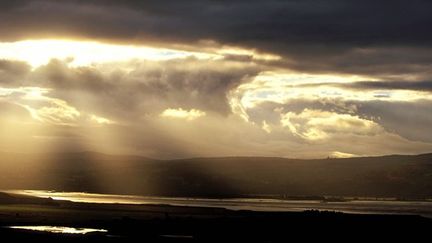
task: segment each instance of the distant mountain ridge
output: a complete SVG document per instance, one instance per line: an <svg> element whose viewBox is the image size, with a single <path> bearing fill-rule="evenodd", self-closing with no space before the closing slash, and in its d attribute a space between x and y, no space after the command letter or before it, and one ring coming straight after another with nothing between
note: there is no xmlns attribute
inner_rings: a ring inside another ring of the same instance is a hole
<svg viewBox="0 0 432 243"><path fill-rule="evenodd" d="M37 155L0 153L1 158L0 169L0 189L40 189L64 191L81 191L105 193L169 196L212 197L245 197L254 196L273 197L324 196L383 197L410 198L419 199L432 198L432 153L416 155L394 155L371 157L315 159L291 159L272 157L231 157L160 160L130 155L110 155L88 151L77 153L41 154Z"/></svg>

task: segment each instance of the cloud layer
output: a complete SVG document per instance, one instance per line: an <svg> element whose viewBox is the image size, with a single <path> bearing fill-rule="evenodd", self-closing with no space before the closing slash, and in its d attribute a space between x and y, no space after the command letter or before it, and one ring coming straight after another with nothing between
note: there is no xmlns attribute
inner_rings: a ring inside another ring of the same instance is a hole
<svg viewBox="0 0 432 243"><path fill-rule="evenodd" d="M432 20L430 1L358 1L344 0L234 1L188 0L184 1L44 0L19 0L0 3L0 127L2 135L0 150L19 150L25 144L29 151L44 148L63 150L94 150L124 153L137 153L153 157L169 158L195 156L254 155L300 157L313 157L427 152L432 150L432 137L429 132L432 121L432 34L429 30ZM26 41L36 39L59 39L55 41Z"/></svg>
<svg viewBox="0 0 432 243"><path fill-rule="evenodd" d="M391 87L378 81L356 81L340 82L351 78L323 75L289 75L277 74L270 76L262 71L263 67L252 63L223 60L201 60L191 58L160 61L131 60L126 62L104 63L76 67L65 61L54 59L45 65L32 69L24 62L2 61L1 71L8 79L1 82L0 99L5 114L0 122L4 130L17 131L18 136L14 139L6 136L1 147L5 150L13 150L17 143L34 144L55 150L94 150L121 153L136 153L159 158L170 158L202 156L256 155L298 157L321 157L340 154L362 155L396 153L414 153L425 152L432 148L430 137L424 132L432 120L428 107L432 100L431 93L419 82L406 86L396 85ZM404 92L420 92L424 97L407 99ZM408 116L397 109L407 107L415 107ZM410 115L416 116L415 122L410 122ZM379 91L385 87L388 92ZM41 147L30 146L35 150Z"/></svg>
<svg viewBox="0 0 432 243"><path fill-rule="evenodd" d="M397 75L411 76L411 78L424 79L430 76L432 34L428 30L432 22L432 18L428 10L432 8L432 3L426 0L402 1L353 1L339 0L277 1L200 1L190 0L178 2L168 1L85 1L24 0L11 3L2 3L0 14L1 40L6 41L35 38L62 37L94 39L109 42L138 43L152 43L156 45L182 46L191 49L214 48L223 45L241 46L282 56L275 64L293 69L311 72L334 72L372 74L389 77Z"/></svg>

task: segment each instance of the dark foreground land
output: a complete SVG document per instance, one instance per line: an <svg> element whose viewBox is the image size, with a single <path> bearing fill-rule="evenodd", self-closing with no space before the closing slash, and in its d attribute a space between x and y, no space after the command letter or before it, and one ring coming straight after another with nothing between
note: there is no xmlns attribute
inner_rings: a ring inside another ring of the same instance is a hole
<svg viewBox="0 0 432 243"><path fill-rule="evenodd" d="M432 219L411 215L387 215L347 214L332 212L321 212L315 211L272 213L268 212L234 211L216 208L180 207L161 205L125 205L76 203L26 197L18 197L0 193L0 234L1 242L286 242L298 239L307 240L355 241L362 240L399 240L404 239L412 241L416 239L428 239L432 226ZM45 233L5 228L12 225L35 226L35 225L106 229L108 233L91 233L84 235L61 234Z"/></svg>

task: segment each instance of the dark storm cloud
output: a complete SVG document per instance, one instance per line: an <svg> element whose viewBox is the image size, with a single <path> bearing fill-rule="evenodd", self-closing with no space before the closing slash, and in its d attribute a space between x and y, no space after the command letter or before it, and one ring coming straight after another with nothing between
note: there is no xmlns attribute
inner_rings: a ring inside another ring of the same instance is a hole
<svg viewBox="0 0 432 243"><path fill-rule="evenodd" d="M431 54L432 32L428 31L432 23L430 12L432 2L424 0L402 1L374 1L334 0L244 1L240 0L232 1L189 0L183 1L99 1L95 0L83 1L78 0L72 1L29 0L5 4L1 7L0 18L1 39L6 40L14 40L26 37L71 36L91 38L112 41L174 43L192 45L202 40L213 40L218 43L243 46L281 55L285 58L277 64L305 71L317 71L363 73L417 73L427 71L431 63Z"/></svg>
<svg viewBox="0 0 432 243"><path fill-rule="evenodd" d="M420 81L398 80L389 80L385 81L360 81L348 83L319 83L305 84L297 85L297 87L310 87L329 86L338 87L347 89L370 90L404 90L425 91L432 92L432 81Z"/></svg>
<svg viewBox="0 0 432 243"><path fill-rule="evenodd" d="M412 102L392 102L384 101L362 102L358 104L358 113L363 115L376 117L380 119L378 122L390 132L395 132L406 138L416 141L432 142L432 137L429 131L432 123L432 114L430 111L432 103L429 99L424 101Z"/></svg>
<svg viewBox="0 0 432 243"><path fill-rule="evenodd" d="M424 91L428 91L432 92L432 81L364 81L362 82L356 82L351 84L345 85L348 87L362 89L383 89L392 90L396 89L401 90L411 90Z"/></svg>
<svg viewBox="0 0 432 243"><path fill-rule="evenodd" d="M426 47L391 47L391 43L387 47L378 46L373 46L365 47L353 46L349 49L336 51L332 51L328 53L322 53L331 46L312 47L304 46L289 53L288 56L292 60L282 60L278 65L286 66L300 71L309 72L336 72L356 74L378 77L382 79L392 80L397 79L423 80L432 78L432 48Z"/></svg>
<svg viewBox="0 0 432 243"><path fill-rule="evenodd" d="M133 61L122 63L103 64L83 67L70 67L66 62L54 59L49 63L34 70L26 81L27 86L35 86L47 88L51 88L50 96L68 101L80 110L96 110L106 116L119 120L137 118L149 114L159 113L165 109L170 108L199 109L208 112L214 112L226 115L232 112L228 102L227 93L242 83L249 81L259 73L259 68L251 64L239 64L223 60L217 61L205 61L191 58L187 59L154 62L152 61Z"/></svg>

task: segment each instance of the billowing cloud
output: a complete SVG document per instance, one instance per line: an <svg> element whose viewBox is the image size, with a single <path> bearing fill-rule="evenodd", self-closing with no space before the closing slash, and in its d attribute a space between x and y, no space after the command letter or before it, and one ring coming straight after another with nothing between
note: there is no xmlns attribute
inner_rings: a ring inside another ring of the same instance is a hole
<svg viewBox="0 0 432 243"><path fill-rule="evenodd" d="M123 153L138 153L153 157L165 158L199 156L257 155L299 157L313 157L397 153L414 153L427 151L432 147L420 132L406 136L406 130L420 126L413 123L408 126L407 120L397 119L396 112L386 111L379 103L387 102L391 106L402 102L417 105L426 100L432 100L427 90L414 88L388 87L389 95L384 96L378 81L365 82L363 77L326 75L282 74L262 72L262 67L253 64L228 60L201 60L192 58L161 61L135 60L112 63L96 63L86 66L73 66L67 61L55 60L34 69L23 68L22 76L2 86L0 96L2 101L23 109L9 110L7 118L29 113L17 123L2 121L2 125L32 131L21 135L22 142L52 147L55 142L57 149L68 150L82 149ZM13 65L26 67L25 63L9 62L7 72L14 70ZM428 116L419 116L428 125ZM7 139L2 147L7 147ZM371 143L376 145L370 148Z"/></svg>
<svg viewBox="0 0 432 243"><path fill-rule="evenodd" d="M51 90L46 88L32 87L19 87L17 88L0 88L0 100L7 103L19 106L27 110L34 122L38 122L56 125L76 126L84 122L91 121L100 124L109 124L113 122L105 118L97 116L93 114L84 114L82 113L62 99L54 98L50 97L49 94Z"/></svg>
<svg viewBox="0 0 432 243"><path fill-rule="evenodd" d="M340 114L326 111L305 109L300 113L296 113L290 112L283 114L281 120L282 126L287 127L292 133L305 139L311 141L329 139L334 134L355 134L360 135L373 136L384 131L378 124L377 124L372 121L360 118L360 117L347 114Z"/></svg>
<svg viewBox="0 0 432 243"><path fill-rule="evenodd" d="M129 119L138 119L151 113L159 113L168 108L179 107L186 109L196 109L217 112L226 114L231 113L227 98L227 92L241 83L246 82L257 74L260 69L252 64L238 64L234 62L229 62L213 60L181 59L182 60L158 61L133 61L122 63L115 63L81 67L71 67L65 62L54 60L48 64L34 70L28 82L39 86L53 88L52 95L63 99L74 104L80 109L96 109L109 117L114 116L120 117L125 116Z"/></svg>
<svg viewBox="0 0 432 243"><path fill-rule="evenodd" d="M363 81L365 77L297 74L276 74L262 73L251 82L242 84L230 92L231 102L235 111L247 120L260 124L265 123L265 131L279 122L281 113L288 114L286 121L291 118L299 120L313 111L319 110L324 112L313 114L317 117L309 121L316 123L316 127L308 126L308 119L303 119L303 123L297 124L298 129L287 123L287 127L300 136L307 137L306 133L316 131L316 137L329 135L322 130L326 127L327 121L336 122L329 117L325 119L320 119L323 114L330 114L337 113L339 118L345 116L371 122L389 132L394 133L414 141L432 141L432 137L427 133L421 132L427 130L432 121L428 106L432 103L432 92L428 89L429 81L385 81L381 80ZM358 132L362 129L351 127L343 133L350 133L350 129Z"/></svg>
<svg viewBox="0 0 432 243"><path fill-rule="evenodd" d="M428 29L432 20L429 10L432 6L430 1L395 1L391 2L330 0L248 1L143 1L19 0L0 3L0 125L3 137L0 142L0 150L14 150L25 144L36 150L41 147L71 150L91 150L138 154L165 158L197 156L254 155L298 157L346 156L429 152L432 148L432 138L430 134L432 95L432 34Z"/></svg>

